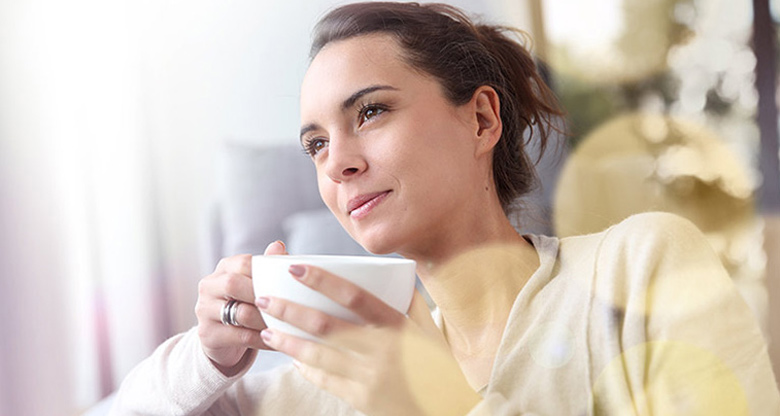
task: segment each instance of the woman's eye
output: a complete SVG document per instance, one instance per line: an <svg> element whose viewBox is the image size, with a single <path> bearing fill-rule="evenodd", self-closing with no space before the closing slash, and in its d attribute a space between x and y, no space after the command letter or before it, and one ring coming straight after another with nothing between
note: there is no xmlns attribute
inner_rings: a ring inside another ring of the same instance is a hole
<svg viewBox="0 0 780 416"><path fill-rule="evenodd" d="M320 138L314 138L307 141L304 147L305 152L312 157L316 156L322 150L327 147L327 140Z"/></svg>
<svg viewBox="0 0 780 416"><path fill-rule="evenodd" d="M385 111L385 109L379 106L375 105L369 105L362 107L359 113L359 117L358 124L361 125L372 120L372 119Z"/></svg>

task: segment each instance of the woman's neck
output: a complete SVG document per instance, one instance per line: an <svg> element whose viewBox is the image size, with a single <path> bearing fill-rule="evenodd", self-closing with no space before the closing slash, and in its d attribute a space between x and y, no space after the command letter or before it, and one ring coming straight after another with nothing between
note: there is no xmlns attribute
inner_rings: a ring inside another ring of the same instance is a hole
<svg viewBox="0 0 780 416"><path fill-rule="evenodd" d="M533 272L539 267L539 259L533 246L517 233L502 211L493 221L483 216L480 226L464 231L460 240L455 236L426 256L409 256L418 262L417 273L429 294L440 310L446 327L445 335L455 355L459 360L494 354L502 335L505 324L515 298Z"/></svg>

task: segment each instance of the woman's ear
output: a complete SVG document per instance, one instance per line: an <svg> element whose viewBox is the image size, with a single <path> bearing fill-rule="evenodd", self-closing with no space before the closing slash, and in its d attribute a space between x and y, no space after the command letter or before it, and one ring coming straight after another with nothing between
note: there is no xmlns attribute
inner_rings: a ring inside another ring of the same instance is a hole
<svg viewBox="0 0 780 416"><path fill-rule="evenodd" d="M476 116L477 126L476 138L478 142L476 148L477 154L482 154L491 151L501 137L502 129L502 123L500 115L500 102L499 97L495 89L489 86L480 86L474 93L472 98L473 108Z"/></svg>

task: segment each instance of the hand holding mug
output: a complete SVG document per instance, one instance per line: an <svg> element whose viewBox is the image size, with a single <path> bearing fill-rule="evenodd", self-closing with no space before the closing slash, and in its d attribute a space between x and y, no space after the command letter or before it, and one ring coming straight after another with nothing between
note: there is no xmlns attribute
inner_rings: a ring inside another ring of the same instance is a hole
<svg viewBox="0 0 780 416"><path fill-rule="evenodd" d="M269 349L261 338L260 332L267 327L255 305L251 271L252 258L250 254L222 258L213 273L205 277L199 282L198 295L195 311L198 321L198 333L204 352L220 371L227 376L234 375L244 368L250 358L252 349ZM265 251L265 255L280 254L287 254L283 243L277 241L270 244Z"/></svg>
<svg viewBox="0 0 780 416"><path fill-rule="evenodd" d="M268 290L255 290L259 297L256 302L272 326L261 332L266 345L295 359L296 365L303 376L319 387L340 397L365 414L376 415L407 415L466 414L481 398L469 385L435 324L421 295L413 290L413 273L410 288L400 308L391 306L382 299L387 294L382 290L370 291L354 282L353 275L346 279L323 268L305 264L292 264L284 276L269 272L267 278L277 280L278 286L266 280L254 282ZM334 311L347 310L351 314L340 317L322 311L331 302L339 307ZM322 299L312 297L296 286L287 286L287 290L279 289L280 285L295 282L318 294ZM391 287L404 286L402 281L391 282ZM382 275L377 270L368 277ZM402 311L408 311L408 318Z"/></svg>

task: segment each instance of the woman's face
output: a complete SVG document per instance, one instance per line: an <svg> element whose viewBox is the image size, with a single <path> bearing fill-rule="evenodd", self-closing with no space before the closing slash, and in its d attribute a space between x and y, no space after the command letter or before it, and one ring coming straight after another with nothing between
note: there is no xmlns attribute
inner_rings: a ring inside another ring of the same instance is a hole
<svg viewBox="0 0 780 416"><path fill-rule="evenodd" d="M398 252L404 254L432 249L429 245L446 238L461 226L457 219L479 207L469 207L469 196L485 187L484 168L476 162L474 136L477 130L467 105L456 107L447 100L437 80L410 67L401 57L401 49L393 37L382 34L372 34L335 42L324 47L311 63L302 85L301 100L302 131L301 142L312 156L317 171L319 188L323 200L347 231L368 250L374 253Z"/></svg>

